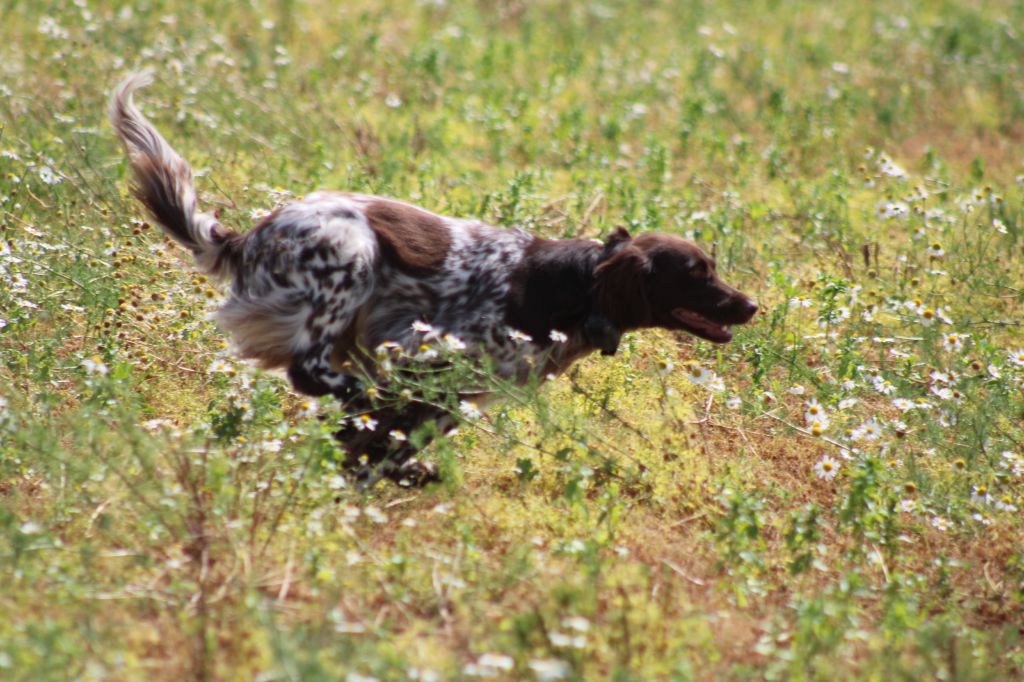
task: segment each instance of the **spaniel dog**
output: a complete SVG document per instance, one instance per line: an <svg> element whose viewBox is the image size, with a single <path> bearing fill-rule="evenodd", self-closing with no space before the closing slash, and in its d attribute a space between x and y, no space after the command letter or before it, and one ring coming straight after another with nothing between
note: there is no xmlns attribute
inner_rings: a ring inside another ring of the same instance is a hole
<svg viewBox="0 0 1024 682"><path fill-rule="evenodd" d="M350 412L372 414L376 429L343 428L337 435L357 478L365 485L384 477L409 486L436 479L436 467L413 459L417 449L410 441L388 437L391 432L409 433L432 421L444 433L456 424L451 412L413 397L382 409L370 400L352 365L371 366L382 343L415 356L428 336L456 338L468 353L488 357L500 376L517 382L564 371L577 359L596 350L611 356L625 331L653 327L685 331L718 344L732 340L730 326L748 322L758 309L753 300L720 280L713 260L692 243L671 234L647 233L634 237L620 227L604 241L544 239L521 230L492 227L477 220L445 217L400 201L355 193L317 192L275 210L246 234L235 232L199 209L190 168L132 102L133 92L150 83L149 73L135 73L121 82L112 94L109 116L126 150L134 177L133 193L167 234L193 253L198 269L231 282L230 296L215 316L241 355L266 368L284 369L296 391L313 396L333 395L345 402Z"/></svg>

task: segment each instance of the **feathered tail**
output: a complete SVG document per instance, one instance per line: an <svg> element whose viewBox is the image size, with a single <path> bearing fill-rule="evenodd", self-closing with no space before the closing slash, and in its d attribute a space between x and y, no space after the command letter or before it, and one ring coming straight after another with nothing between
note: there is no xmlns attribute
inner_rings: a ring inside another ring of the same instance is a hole
<svg viewBox="0 0 1024 682"><path fill-rule="evenodd" d="M151 71L131 73L112 92L109 109L110 119L126 150L134 176L133 193L143 204L156 222L174 239L194 253L198 269L215 276L227 276L233 269L242 239L241 235L221 225L213 214L199 212L190 165L175 152L169 144L133 103L133 92L152 83Z"/></svg>

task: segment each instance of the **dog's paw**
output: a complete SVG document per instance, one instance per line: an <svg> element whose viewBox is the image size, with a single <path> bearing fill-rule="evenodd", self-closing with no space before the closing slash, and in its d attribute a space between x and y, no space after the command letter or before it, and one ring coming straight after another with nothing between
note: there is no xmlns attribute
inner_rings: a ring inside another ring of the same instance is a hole
<svg viewBox="0 0 1024 682"><path fill-rule="evenodd" d="M388 476L400 487L411 488L423 487L431 483L439 482L441 479L438 468L434 463L421 461L416 459L409 459Z"/></svg>

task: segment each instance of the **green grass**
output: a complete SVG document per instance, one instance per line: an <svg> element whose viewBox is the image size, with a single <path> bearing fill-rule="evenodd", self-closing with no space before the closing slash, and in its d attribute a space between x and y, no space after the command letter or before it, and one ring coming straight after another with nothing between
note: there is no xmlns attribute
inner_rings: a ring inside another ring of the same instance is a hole
<svg viewBox="0 0 1024 682"><path fill-rule="evenodd" d="M1017 3L807 3L794 0L692 3L256 1L247 4L158 0L113 10L108 2L0 2L0 570L0 679L287 679L291 680L602 679L1019 679L1024 673L1024 520L1023 155L1024 9ZM418 493L381 485L364 495L344 487L330 435L331 405L306 405L283 381L233 362L208 315L217 294L143 218L127 194L126 165L105 120L106 93L129 68L156 66L158 84L142 93L143 107L197 171L202 203L242 230L274 204L318 188L371 191L549 236L600 237L618 225L686 234L714 252L725 279L755 296L765 310L725 348L661 332L632 333L614 359L594 357L542 388L507 389L488 415L426 451L447 473L446 483ZM688 380L697 367L722 379L721 391ZM829 417L815 426L810 402Z"/></svg>

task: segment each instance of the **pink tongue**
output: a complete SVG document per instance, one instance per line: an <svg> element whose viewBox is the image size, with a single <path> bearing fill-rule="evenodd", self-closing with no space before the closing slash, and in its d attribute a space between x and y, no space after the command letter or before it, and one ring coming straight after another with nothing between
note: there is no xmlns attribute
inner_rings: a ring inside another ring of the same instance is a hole
<svg viewBox="0 0 1024 682"><path fill-rule="evenodd" d="M672 313L675 317L698 333L704 334L714 340L720 340L727 341L731 339L731 333L725 326L715 323L701 315L692 311L681 309L677 309Z"/></svg>

